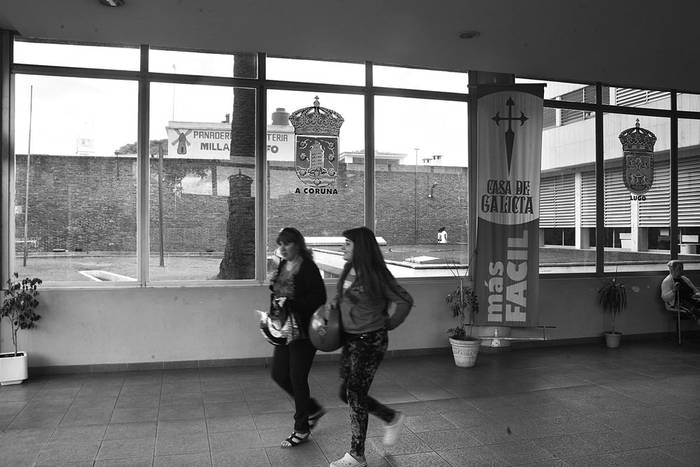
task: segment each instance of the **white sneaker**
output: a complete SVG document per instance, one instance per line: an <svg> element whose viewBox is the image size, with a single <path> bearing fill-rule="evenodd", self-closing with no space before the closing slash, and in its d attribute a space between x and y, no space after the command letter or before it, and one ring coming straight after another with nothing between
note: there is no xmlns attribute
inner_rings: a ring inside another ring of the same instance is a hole
<svg viewBox="0 0 700 467"><path fill-rule="evenodd" d="M401 433L403 425L405 421L405 416L402 412L397 412L394 421L385 425L385 433L383 439L383 444L386 446L392 446L397 443Z"/></svg>
<svg viewBox="0 0 700 467"><path fill-rule="evenodd" d="M355 458L349 453L345 453L344 457L335 461L331 462L329 467L367 467L366 461L359 461Z"/></svg>

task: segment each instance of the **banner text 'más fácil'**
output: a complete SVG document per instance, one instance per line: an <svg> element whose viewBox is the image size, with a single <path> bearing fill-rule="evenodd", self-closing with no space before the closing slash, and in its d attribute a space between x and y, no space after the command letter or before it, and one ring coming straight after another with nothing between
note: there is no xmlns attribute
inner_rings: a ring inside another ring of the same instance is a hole
<svg viewBox="0 0 700 467"><path fill-rule="evenodd" d="M489 263L488 271L489 279L484 284L488 290L488 322L525 322L527 305L527 283L528 231L524 229L522 237L512 237L507 239L506 261L493 261Z"/></svg>

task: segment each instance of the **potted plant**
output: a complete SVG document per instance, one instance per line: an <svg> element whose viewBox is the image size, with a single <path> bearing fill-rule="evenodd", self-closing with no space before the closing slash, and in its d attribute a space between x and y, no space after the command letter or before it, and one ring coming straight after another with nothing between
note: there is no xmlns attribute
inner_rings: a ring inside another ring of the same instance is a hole
<svg viewBox="0 0 700 467"><path fill-rule="evenodd" d="M447 330L449 341L452 347L455 364L461 367L470 367L475 365L480 345L480 340L472 335L472 331L475 320L475 316L478 311L478 301L472 285L473 283L469 278L460 275L456 275L457 281L457 285L455 289L448 293L445 299L453 317L458 320L458 325Z"/></svg>
<svg viewBox="0 0 700 467"><path fill-rule="evenodd" d="M39 294L37 287L42 283L42 279L25 277L19 280L19 274L15 273L7 282L7 287L4 291L4 297L0 314L0 319L6 318L10 325L14 352L0 353L0 385L18 384L28 378L27 353L18 351L18 332L22 329L30 329L35 327L35 322L41 318L35 311L40 302L36 298Z"/></svg>
<svg viewBox="0 0 700 467"><path fill-rule="evenodd" d="M622 333L615 330L615 322L617 314L625 308L627 304L626 290L624 284L614 277L608 279L598 290L598 302L602 305L603 309L611 314L612 327L612 331L605 333L606 344L608 348L615 348L619 347Z"/></svg>

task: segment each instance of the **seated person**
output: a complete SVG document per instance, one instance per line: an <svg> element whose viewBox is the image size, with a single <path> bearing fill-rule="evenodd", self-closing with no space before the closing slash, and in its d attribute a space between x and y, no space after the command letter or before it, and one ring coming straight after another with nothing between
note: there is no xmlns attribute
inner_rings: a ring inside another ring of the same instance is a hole
<svg viewBox="0 0 700 467"><path fill-rule="evenodd" d="M676 310L676 297L678 297L679 303L681 308L689 313L700 323L700 291L687 276L683 275L684 268L682 262L678 260L673 260L666 263L670 270L669 275L664 278L661 285L661 298L665 302L667 309Z"/></svg>

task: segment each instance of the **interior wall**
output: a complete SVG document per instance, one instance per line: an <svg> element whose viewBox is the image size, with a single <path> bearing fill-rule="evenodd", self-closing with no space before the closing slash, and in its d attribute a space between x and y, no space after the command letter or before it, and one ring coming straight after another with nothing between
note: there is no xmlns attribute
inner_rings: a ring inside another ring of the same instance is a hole
<svg viewBox="0 0 700 467"><path fill-rule="evenodd" d="M114 364L223 360L269 357L273 350L259 333L253 309L265 307L270 292L265 285L236 286L227 287L118 288L106 290L84 289L41 290L38 328L20 333L20 349L28 352L30 367ZM603 280L596 277L543 277L541 281L540 323L556 326L549 334L553 340L597 337L610 326L608 317L597 303L597 290ZM404 324L390 333L390 350L429 349L448 346L445 330L455 325L443 299L453 285L453 280L404 281L405 288L415 297L416 305ZM659 297L660 283L665 274L654 276L618 275L628 288L628 307L619 315L617 327L625 335L670 332L674 329L673 319L664 309ZM7 323L2 324L2 351L11 350L11 340ZM514 335L537 335L535 329L515 331ZM328 284L329 297L334 291L333 284Z"/></svg>

